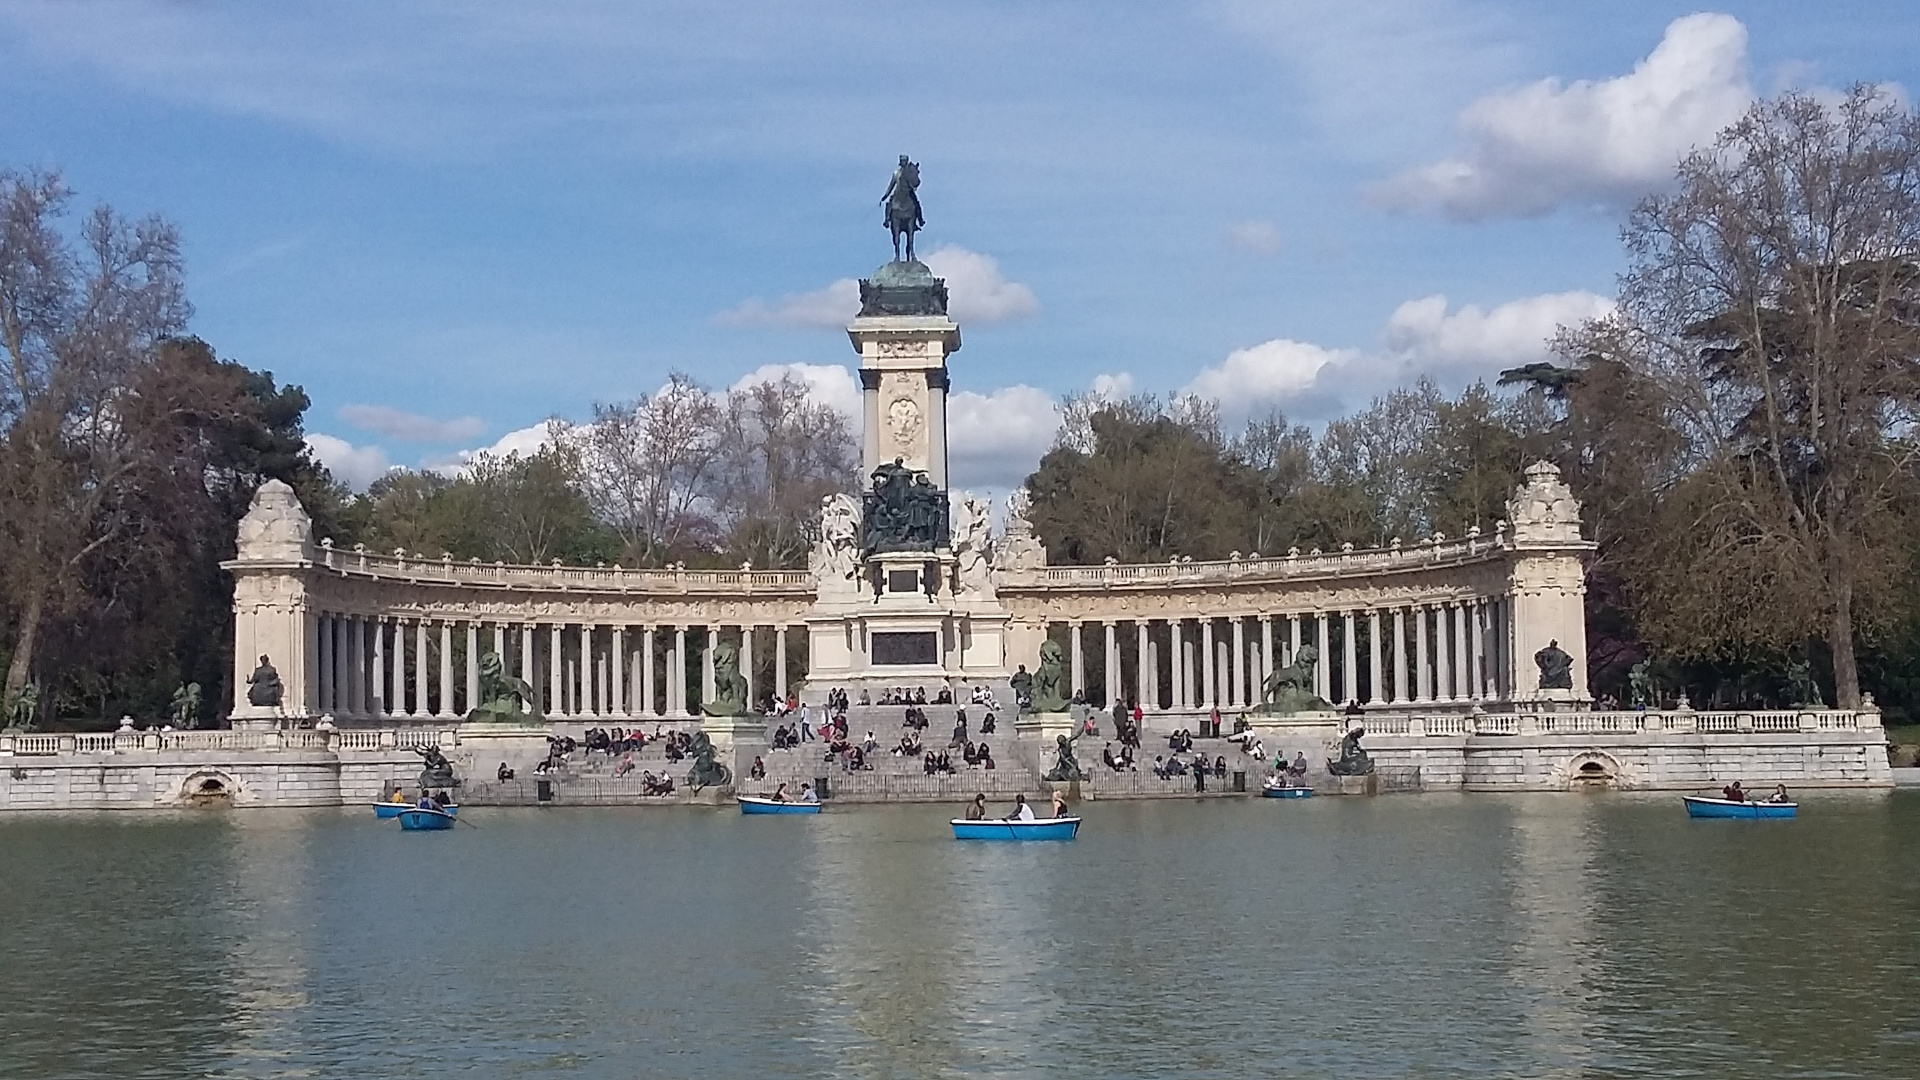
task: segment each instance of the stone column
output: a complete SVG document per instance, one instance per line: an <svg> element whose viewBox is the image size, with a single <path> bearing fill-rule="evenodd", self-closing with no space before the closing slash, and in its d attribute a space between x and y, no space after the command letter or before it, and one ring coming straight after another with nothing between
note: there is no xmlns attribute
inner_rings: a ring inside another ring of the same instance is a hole
<svg viewBox="0 0 1920 1080"><path fill-rule="evenodd" d="M1209 709L1218 702L1216 673L1217 663L1214 640L1214 620L1210 617L1201 619L1201 660L1202 692L1201 699L1197 704L1200 709Z"/></svg>
<svg viewBox="0 0 1920 1080"><path fill-rule="evenodd" d="M530 692L536 687L535 646L535 627L529 623L520 623L521 644L520 649L520 679L527 684ZM539 707L538 702L530 703L530 707ZM544 708L539 708L543 715L548 711Z"/></svg>
<svg viewBox="0 0 1920 1080"><path fill-rule="evenodd" d="M1368 686L1365 704L1370 705L1378 704L1383 700L1381 686L1383 677L1382 624L1381 612L1376 607L1367 610L1369 639L1368 660Z"/></svg>
<svg viewBox="0 0 1920 1080"><path fill-rule="evenodd" d="M564 649L563 628L561 624L550 624L548 675L549 700L545 711L550 716L566 716L566 704L563 690L564 668Z"/></svg>
<svg viewBox="0 0 1920 1080"><path fill-rule="evenodd" d="M1121 673L1120 656L1117 635L1117 621L1106 619L1103 623L1104 629L1103 661L1104 677L1104 699L1106 708L1110 710L1112 705L1120 699Z"/></svg>
<svg viewBox="0 0 1920 1080"><path fill-rule="evenodd" d="M610 683L610 710L615 717L628 715L627 703L629 696L626 683L627 675L626 658L624 651L624 625L616 624L610 629L610 659L612 669Z"/></svg>
<svg viewBox="0 0 1920 1080"><path fill-rule="evenodd" d="M672 699L669 704L669 710L673 715L682 716L687 715L686 656L686 639L689 626L677 623L674 627L674 642L672 655L669 660L668 687Z"/></svg>
<svg viewBox="0 0 1920 1080"><path fill-rule="evenodd" d="M1171 708L1175 710L1185 709L1186 705L1185 650L1183 646L1182 635L1184 619L1171 617L1168 621L1170 649L1170 672Z"/></svg>
<svg viewBox="0 0 1920 1080"><path fill-rule="evenodd" d="M440 690L439 707L433 711L435 716L443 716L452 712L453 708L452 644L452 630L450 621L440 620L440 657L439 674Z"/></svg>
<svg viewBox="0 0 1920 1080"><path fill-rule="evenodd" d="M504 623L496 622L493 624L492 643L492 651L500 662L503 674L511 670L507 663L506 631Z"/></svg>
<svg viewBox="0 0 1920 1080"><path fill-rule="evenodd" d="M1444 601L1434 607L1434 635L1435 681L1433 698L1437 701L1448 701L1453 699L1452 686L1453 663L1450 630L1452 602Z"/></svg>
<svg viewBox="0 0 1920 1080"><path fill-rule="evenodd" d="M1235 616L1230 619L1232 630L1232 644L1231 683L1227 699L1227 705L1232 708L1240 707L1246 703L1246 649L1245 620L1243 616Z"/></svg>
<svg viewBox="0 0 1920 1080"><path fill-rule="evenodd" d="M1299 658L1299 653L1303 643L1303 631L1305 616L1299 615L1288 615L1290 653L1287 659L1289 664L1296 663Z"/></svg>
<svg viewBox="0 0 1920 1080"><path fill-rule="evenodd" d="M1134 623L1136 630L1136 673L1134 703L1144 711L1157 693L1157 672L1150 656L1150 620L1136 619Z"/></svg>
<svg viewBox="0 0 1920 1080"><path fill-rule="evenodd" d="M1082 632L1081 623L1077 620L1071 620L1069 624L1071 674L1070 675L1070 695L1080 695L1084 690L1084 669L1082 645Z"/></svg>
<svg viewBox="0 0 1920 1080"><path fill-rule="evenodd" d="M1347 610L1342 613L1343 623L1343 653L1342 694L1344 702L1351 703L1359 701L1356 618L1354 610Z"/></svg>
<svg viewBox="0 0 1920 1080"><path fill-rule="evenodd" d="M466 640L465 644L466 664L465 704L467 713L479 705L479 675L480 631L479 624L469 620L466 624Z"/></svg>
<svg viewBox="0 0 1920 1080"><path fill-rule="evenodd" d="M1313 666L1313 692L1332 702L1332 637L1327 630L1329 623L1325 611L1313 614L1313 647L1321 653L1321 661Z"/></svg>
<svg viewBox="0 0 1920 1080"><path fill-rule="evenodd" d="M746 624L740 628L741 641L740 661L746 688L747 702L750 707L756 700L757 687L754 672L754 625Z"/></svg>
<svg viewBox="0 0 1920 1080"><path fill-rule="evenodd" d="M1394 696L1391 700L1399 706L1414 699L1407 693L1413 667L1407 661L1407 608L1394 606Z"/></svg>
<svg viewBox="0 0 1920 1080"><path fill-rule="evenodd" d="M317 639L318 658L315 670L317 706L322 713L332 712L334 706L334 681L332 673L336 648L333 639L333 621L330 615L322 613L316 616L318 630Z"/></svg>
<svg viewBox="0 0 1920 1080"><path fill-rule="evenodd" d="M1272 616L1264 613L1260 618L1261 632L1261 661L1255 693L1255 700L1264 705L1266 684L1276 667L1274 653Z"/></svg>
<svg viewBox="0 0 1920 1080"><path fill-rule="evenodd" d="M1433 684L1429 666L1429 608L1425 605L1415 605L1414 610L1416 620L1416 651L1415 700L1422 702L1431 701Z"/></svg>
<svg viewBox="0 0 1920 1080"><path fill-rule="evenodd" d="M784 703L790 694L787 664L787 652L788 644L786 624L776 624L775 629L775 648L774 667L775 693L780 702Z"/></svg>
<svg viewBox="0 0 1920 1080"><path fill-rule="evenodd" d="M601 711L596 695L599 663L597 645L597 627L590 623L582 623L578 631L579 659L577 671L576 712L597 717Z"/></svg>
<svg viewBox="0 0 1920 1080"><path fill-rule="evenodd" d="M375 717L384 717L387 713L386 703L387 699L385 630L385 620L377 616L372 619L372 650L370 688L370 710Z"/></svg>
<svg viewBox="0 0 1920 1080"><path fill-rule="evenodd" d="M429 714L428 698L430 654L427 620L423 617L411 620L413 643L413 699L408 710L408 716L423 717Z"/></svg>
<svg viewBox="0 0 1920 1080"><path fill-rule="evenodd" d="M365 700L363 692L363 683L365 667L364 642L364 629L361 616L349 615L345 617L347 637L347 675L346 692L348 700L346 711L351 716L362 716L365 711Z"/></svg>
<svg viewBox="0 0 1920 1080"><path fill-rule="evenodd" d="M642 632L642 646L640 659L641 699L640 715L650 714L659 715L655 711L655 680L654 676L655 660L655 630L653 626L645 625Z"/></svg>
<svg viewBox="0 0 1920 1080"><path fill-rule="evenodd" d="M714 700L716 693L716 683L714 665L714 653L719 639L719 627L714 624L708 624L705 629L705 640L702 658L702 697L703 711L706 704Z"/></svg>
<svg viewBox="0 0 1920 1080"><path fill-rule="evenodd" d="M1480 620L1480 601L1470 600L1459 605L1459 611L1453 612L1453 626L1459 630L1459 662L1467 671L1467 675L1459 681L1459 696L1470 701L1480 701L1480 639L1474 631Z"/></svg>

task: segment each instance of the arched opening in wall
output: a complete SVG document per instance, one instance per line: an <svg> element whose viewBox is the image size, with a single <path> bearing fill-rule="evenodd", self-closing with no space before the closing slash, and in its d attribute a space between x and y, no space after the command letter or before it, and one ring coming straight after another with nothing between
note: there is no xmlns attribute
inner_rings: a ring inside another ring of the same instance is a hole
<svg viewBox="0 0 1920 1080"><path fill-rule="evenodd" d="M1574 791L1596 791L1613 789L1617 784L1617 770L1614 762L1602 756L1592 756L1577 760L1570 771L1569 784Z"/></svg>
<svg viewBox="0 0 1920 1080"><path fill-rule="evenodd" d="M183 799L190 806L215 808L232 806L236 786L232 780L224 775L202 773L189 777L183 787Z"/></svg>

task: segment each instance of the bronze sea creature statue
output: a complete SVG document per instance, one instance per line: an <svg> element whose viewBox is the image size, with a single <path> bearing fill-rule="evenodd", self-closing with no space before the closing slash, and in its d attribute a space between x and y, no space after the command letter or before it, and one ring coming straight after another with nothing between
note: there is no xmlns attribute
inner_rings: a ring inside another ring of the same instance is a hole
<svg viewBox="0 0 1920 1080"><path fill-rule="evenodd" d="M717 760L717 752L706 732L702 731L694 734L692 746L693 765L687 777L687 783L696 791L708 786L724 786L730 784L732 779L730 769Z"/></svg>

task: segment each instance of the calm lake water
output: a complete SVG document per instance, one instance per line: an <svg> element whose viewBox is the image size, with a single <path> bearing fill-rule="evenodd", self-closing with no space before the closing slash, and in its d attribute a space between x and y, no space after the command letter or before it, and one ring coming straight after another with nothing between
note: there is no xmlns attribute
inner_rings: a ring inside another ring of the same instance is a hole
<svg viewBox="0 0 1920 1080"><path fill-rule="evenodd" d="M1810 797L1798 822L1691 822L1674 796L1441 796L1088 805L1082 839L1067 845L960 844L945 837L950 807L838 807L817 818L751 818L709 809L469 810L475 828L409 835L358 810L16 817L0 820L0 1073L10 1080L62 1077L1061 1077L1920 1076L1920 796Z"/></svg>

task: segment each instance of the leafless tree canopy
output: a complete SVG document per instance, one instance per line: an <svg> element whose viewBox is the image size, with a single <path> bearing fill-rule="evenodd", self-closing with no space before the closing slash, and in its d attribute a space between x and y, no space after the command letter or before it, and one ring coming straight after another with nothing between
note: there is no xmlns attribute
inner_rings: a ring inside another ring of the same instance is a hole
<svg viewBox="0 0 1920 1080"><path fill-rule="evenodd" d="M158 217L129 221L103 206L84 216L76 229L67 230L70 194L56 174L0 172L0 339L6 355L5 375L0 378L0 558L8 567L2 581L18 625L5 683L5 701L11 703L27 682L38 634L45 620L73 602L80 563L119 534L128 519L128 479L140 462L135 427L124 422L126 395L141 367L154 363L158 344L181 331L188 318L177 233Z"/></svg>

